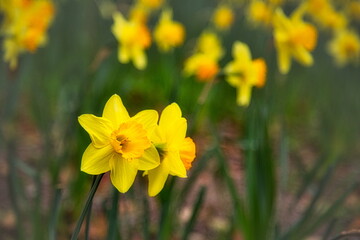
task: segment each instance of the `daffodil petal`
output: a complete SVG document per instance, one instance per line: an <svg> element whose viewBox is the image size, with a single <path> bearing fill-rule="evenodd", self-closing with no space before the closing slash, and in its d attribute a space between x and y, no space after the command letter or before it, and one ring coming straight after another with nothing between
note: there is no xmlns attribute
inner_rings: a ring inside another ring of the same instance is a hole
<svg viewBox="0 0 360 240"><path fill-rule="evenodd" d="M241 61L246 62L247 62L251 61L252 57L251 58L251 53L247 45L241 42L237 41L236 41L233 46L233 53L232 53L235 59L241 59Z"/></svg>
<svg viewBox="0 0 360 240"><path fill-rule="evenodd" d="M313 60L312 56L309 51L308 51L303 47L297 47L293 49L293 54L295 59L306 66L311 66L313 64Z"/></svg>
<svg viewBox="0 0 360 240"><path fill-rule="evenodd" d="M132 59L134 64L137 69L142 70L146 67L147 63L147 59L143 49L139 48L133 48L132 53Z"/></svg>
<svg viewBox="0 0 360 240"><path fill-rule="evenodd" d="M85 172L89 174L96 175L110 171L110 166L109 162L112 157L114 153L112 146L109 144L102 148L95 148L93 144L90 144L85 151L82 157L81 166L81 171Z"/></svg>
<svg viewBox="0 0 360 240"><path fill-rule="evenodd" d="M173 122L173 127L169 132L169 128L167 132L166 133L166 137L169 150L170 149L179 149L180 145L181 145L183 140L186 136L187 126L187 122L185 118L180 118Z"/></svg>
<svg viewBox="0 0 360 240"><path fill-rule="evenodd" d="M127 48L123 46L119 46L118 51L118 60L122 63L128 63L130 61L130 57L131 55L128 49L129 48Z"/></svg>
<svg viewBox="0 0 360 240"><path fill-rule="evenodd" d="M152 133L152 132L157 124L158 120L158 115L157 111L153 110L143 110L135 115L132 119L141 124L142 124L144 129L148 131L149 134Z"/></svg>
<svg viewBox="0 0 360 240"><path fill-rule="evenodd" d="M111 172L110 176L112 184L118 189L118 191L123 193L127 192L132 185L135 179L138 169L131 164L131 162L123 158L118 154L114 154L110 161L110 166Z"/></svg>
<svg viewBox="0 0 360 240"><path fill-rule="evenodd" d="M121 123L126 121L131 118L130 117L127 110L126 110L120 97L116 94L114 94L107 102L104 108L103 113L103 117L107 119L111 122L113 129L117 129Z"/></svg>
<svg viewBox="0 0 360 240"><path fill-rule="evenodd" d="M187 176L186 169L180 157L179 151L169 151L166 156L166 159L164 159L164 162L167 162L169 169L171 175L174 175L179 177L186 178Z"/></svg>
<svg viewBox="0 0 360 240"><path fill-rule="evenodd" d="M112 32L118 40L119 38L120 40L121 33L121 29L123 26L125 22L125 20L121 13L119 12L115 12L113 15L114 25L112 27Z"/></svg>
<svg viewBox="0 0 360 240"><path fill-rule="evenodd" d="M167 179L169 172L168 166L167 166L166 162L164 162L161 164L156 168L148 171L148 175L149 183L148 192L149 196L156 196L163 188Z"/></svg>
<svg viewBox="0 0 360 240"><path fill-rule="evenodd" d="M241 106L248 106L250 102L251 96L251 92L252 86L249 84L242 84L240 88L237 89L238 93L237 94L237 104Z"/></svg>
<svg viewBox="0 0 360 240"><path fill-rule="evenodd" d="M160 120L159 123L159 127L164 134L165 132L165 137L169 148L173 148L180 144L181 142L185 137L187 128L187 124L186 119L181 117L181 110L177 104L176 103L172 103L165 108L161 114Z"/></svg>
<svg viewBox="0 0 360 240"><path fill-rule="evenodd" d="M279 69L282 74L286 74L289 72L291 64L291 56L289 50L285 47L280 47L279 45L278 50L278 63Z"/></svg>
<svg viewBox="0 0 360 240"><path fill-rule="evenodd" d="M181 118L182 113L180 107L175 103L173 103L169 105L162 111L159 123L159 127L165 130L171 130L173 127L174 120ZM164 131L167 132L169 131Z"/></svg>
<svg viewBox="0 0 360 240"><path fill-rule="evenodd" d="M155 126L155 127L154 131L151 132L149 136L150 140L154 143L162 143L166 142L166 139L163 132L161 130L160 132L159 126Z"/></svg>
<svg viewBox="0 0 360 240"><path fill-rule="evenodd" d="M150 170L156 168L160 163L160 158L158 152L153 144L151 147L145 150L143 155L138 160L138 169L141 170Z"/></svg>
<svg viewBox="0 0 360 240"><path fill-rule="evenodd" d="M84 114L77 118L81 126L87 131L91 138L92 142L96 148L100 148L105 146L109 144L109 141L112 130L111 126L111 122L107 119L102 117L97 117L91 114Z"/></svg>

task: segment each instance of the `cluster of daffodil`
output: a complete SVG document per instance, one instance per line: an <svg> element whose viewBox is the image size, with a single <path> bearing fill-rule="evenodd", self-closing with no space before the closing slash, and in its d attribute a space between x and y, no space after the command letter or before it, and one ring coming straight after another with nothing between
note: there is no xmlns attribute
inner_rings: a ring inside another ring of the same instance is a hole
<svg viewBox="0 0 360 240"><path fill-rule="evenodd" d="M158 22L153 31L153 37L152 36L148 27L147 24L148 19L152 12L162 6L163 2L162 0L138 0L131 8L128 19L123 16L124 15L117 10L113 15L114 23L112 27L112 31L117 40L119 45L118 52L118 58L121 63L129 63L131 60L136 68L141 70L145 68L147 64L147 57L145 53L145 50L150 47L153 38L161 51L167 52L183 43L185 36L185 30L182 24L173 20L172 11L170 8L164 7Z"/></svg>
<svg viewBox="0 0 360 240"><path fill-rule="evenodd" d="M191 168L195 155L195 145L192 139L186 136L187 127L187 123L186 119L182 117L182 112L176 103L169 104L162 112L158 123L158 113L154 110L144 110L131 117L124 106L121 99L118 95L113 95L107 102L104 108L102 116L98 117L91 114L84 114L79 117L79 123L89 134L92 142L88 146L83 155L81 165L81 170L89 174L96 175L109 172L112 184L122 193L127 192L132 185L139 170L144 171L143 175L147 175L149 182L148 193L151 197L157 195L162 189L169 174L183 178L187 178L187 170Z"/></svg>
<svg viewBox="0 0 360 240"><path fill-rule="evenodd" d="M318 31L314 25L302 19L308 15L314 23L321 29L331 32L332 38L327 46L328 53L334 58L337 65L342 66L350 62L358 63L360 56L360 39L358 34L350 25L351 20L358 21L360 17L360 2L354 0L333 2L330 0L309 0L299 1L297 7L289 17L285 15L281 8L285 1L259 0L254 0L250 2L247 12L248 21L255 26L262 26L272 28L275 45L278 53L278 65L281 73L286 74L289 72L292 58L304 66L311 66L314 62L311 52L316 48Z"/></svg>
<svg viewBox="0 0 360 240"><path fill-rule="evenodd" d="M0 10L3 15L3 23L1 27L1 33L4 38L3 42L4 56L4 60L10 64L10 68L14 69L17 65L18 59L18 55L24 52L35 52L37 48L43 46L47 41L47 31L53 19L55 10L52 0L0 0Z"/></svg>
<svg viewBox="0 0 360 240"><path fill-rule="evenodd" d="M221 43L221 37L222 33L230 28L234 20L234 12L229 5L220 4L215 10L212 17L211 26L201 34L197 42L194 54L188 58L185 62L184 72L189 75L195 75L199 81L213 81L220 72L221 70L219 63L224 54L224 49ZM250 103L252 87L263 87L266 80L266 63L262 58L252 60L250 49L246 44L239 41L236 41L233 45L232 53L234 60L226 64L221 72L226 75L226 79L229 84L237 89L237 104L241 106L246 106Z"/></svg>

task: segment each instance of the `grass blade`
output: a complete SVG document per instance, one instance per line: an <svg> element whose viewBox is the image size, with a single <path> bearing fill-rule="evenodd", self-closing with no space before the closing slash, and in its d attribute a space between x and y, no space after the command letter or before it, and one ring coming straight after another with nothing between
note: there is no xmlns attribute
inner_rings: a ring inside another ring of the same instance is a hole
<svg viewBox="0 0 360 240"><path fill-rule="evenodd" d="M206 193L206 188L202 186L197 197L197 199L194 206L191 217L185 227L185 228L182 239L185 240L187 240L194 226L200 210L204 200L204 197Z"/></svg>
<svg viewBox="0 0 360 240"><path fill-rule="evenodd" d="M92 200L94 196L102 178L104 174L99 174L101 175L97 175L93 186L92 187L90 191L86 202L82 212L79 218L73 233L71 239L72 240L76 240L80 231L82 224L90 208L91 208Z"/></svg>
<svg viewBox="0 0 360 240"><path fill-rule="evenodd" d="M117 189L113 187L112 202L111 210L109 211L108 222L108 229L107 240L112 240L116 239L120 240L121 239L119 235L118 228L118 209L119 193Z"/></svg>
<svg viewBox="0 0 360 240"><path fill-rule="evenodd" d="M60 205L62 193L62 189L60 188L58 188L55 190L55 194L51 213L52 213L50 217L49 224L49 240L55 240L56 238L56 228L59 215L60 211Z"/></svg>

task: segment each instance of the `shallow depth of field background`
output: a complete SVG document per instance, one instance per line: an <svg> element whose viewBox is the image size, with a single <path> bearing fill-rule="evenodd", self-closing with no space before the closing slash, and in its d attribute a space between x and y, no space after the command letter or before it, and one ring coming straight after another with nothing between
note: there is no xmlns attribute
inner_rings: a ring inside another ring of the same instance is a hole
<svg viewBox="0 0 360 240"><path fill-rule="evenodd" d="M168 5L172 7L175 19L185 25L186 35L184 44L170 53L162 54L154 43L147 51L148 64L145 70L139 71L131 64L120 64L117 58L117 42L110 30L113 23L112 17L104 17L99 10L104 1L55 0L56 15L49 31L48 43L33 54L26 53L19 56L19 67L14 71L10 71L7 64L2 61L0 67L0 239L69 239L79 216L91 185L92 177L80 171L81 156L91 139L78 123L77 117L85 112L100 116L106 100L115 93L120 95L131 116L142 109L155 109L159 111L173 101L178 103L189 125L188 133L195 141L198 154L187 179L176 179L172 186L167 186L157 198L147 197L147 181L140 174L127 194L117 194L106 174L94 198L89 239L253 239L330 239L345 230L360 229L360 193L358 183L360 179L360 66L352 63L339 69L325 50L330 37L328 33L320 30L312 67L305 67L294 62L288 75L281 75L278 70L271 29L257 28L247 22L242 4L234 4L235 21L230 30L223 35L223 46L226 52L220 63L222 67L232 59L231 52L232 42L239 40L248 44L254 58L263 57L268 65L266 85L262 89L254 88L250 105L242 108L236 104L236 90L220 77L214 84L204 105L198 105L198 98L205 84L182 74L184 60L191 55L197 38L207 26L218 1L210 0L169 0ZM132 1L117 1L117 7L125 16ZM290 1L283 10L288 14L298 5L297 1ZM149 23L151 30L156 23L159 13L155 12ZM353 25L359 33L359 21ZM174 181L168 178L168 185Z"/></svg>

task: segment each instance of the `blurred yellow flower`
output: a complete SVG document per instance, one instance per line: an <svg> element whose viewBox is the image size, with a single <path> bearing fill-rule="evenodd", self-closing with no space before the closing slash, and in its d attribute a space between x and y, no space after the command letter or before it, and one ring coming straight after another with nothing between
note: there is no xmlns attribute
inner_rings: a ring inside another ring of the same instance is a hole
<svg viewBox="0 0 360 240"><path fill-rule="evenodd" d="M247 18L251 23L255 25L259 25L270 26L272 22L273 10L270 5L262 1L256 0L255 1L251 1L251 2L247 10Z"/></svg>
<svg viewBox="0 0 360 240"><path fill-rule="evenodd" d="M151 42L151 37L146 25L140 22L132 20L127 21L119 11L113 14L114 23L112 27L112 31L114 35L118 41L119 45L118 52L118 58L121 63L128 63L131 59L137 69L141 70L145 68L147 64L147 58L144 50L150 46Z"/></svg>
<svg viewBox="0 0 360 240"><path fill-rule="evenodd" d="M354 0L352 1L350 1L346 6L346 11L349 16L353 19L357 20L358 22L360 19L360 1Z"/></svg>
<svg viewBox="0 0 360 240"><path fill-rule="evenodd" d="M196 53L188 58L185 62L184 72L189 75L195 75L198 80L201 81L209 81L213 79L219 71L219 68L218 63L216 59L206 54L202 53Z"/></svg>
<svg viewBox="0 0 360 240"><path fill-rule="evenodd" d="M359 35L354 31L345 29L337 32L336 33L334 37L331 41L328 46L328 50L329 52L334 58L338 66L343 66L348 63L352 61L358 63L360 58L360 40Z"/></svg>
<svg viewBox="0 0 360 240"><path fill-rule="evenodd" d="M232 9L229 6L225 5L219 5L221 6L217 7L213 15L212 20L216 28L220 29L221 30L226 30L230 28L234 20L234 13Z"/></svg>
<svg viewBox="0 0 360 240"><path fill-rule="evenodd" d="M206 31L201 34L197 43L197 51L201 53L203 53L217 60L218 60L223 56L224 52L219 38L215 33L208 31Z"/></svg>
<svg viewBox="0 0 360 240"><path fill-rule="evenodd" d="M155 28L154 33L154 38L157 44L161 51L166 52L167 52L173 48L178 46L182 44L184 40L185 35L185 31L183 26L181 23L173 21L172 18L172 12L170 9L166 9L168 10L163 11L160 18L159 22Z"/></svg>
<svg viewBox="0 0 360 240"><path fill-rule="evenodd" d="M134 116L130 117L119 96L114 94L107 102L103 111L102 117L97 117L91 114L83 114L78 119L80 124L88 133L92 141L83 154L80 170L89 174L96 175L110 171L110 177L113 185L122 193L127 192L133 183L138 170L148 170L157 167L160 163L159 155L156 149L149 139L149 136L157 125L158 115L155 110L145 110L140 112Z"/></svg>
<svg viewBox="0 0 360 240"><path fill-rule="evenodd" d="M208 31L202 33L198 40L195 54L194 54L185 60L185 64L184 71L187 75L195 75L198 80L203 81L209 81L213 79L219 71L218 63L221 57L223 56L224 52L219 39L216 34Z"/></svg>
<svg viewBox="0 0 360 240"><path fill-rule="evenodd" d="M241 106L248 106L250 102L251 96L251 91L253 86L259 87L263 87L265 83L266 79L266 64L264 60L260 58L258 59L252 60L251 53L247 45L244 43L238 41L233 44L232 54L234 58L234 60L226 65L224 69L229 84L237 89L237 104Z"/></svg>
<svg viewBox="0 0 360 240"><path fill-rule="evenodd" d="M149 184L148 193L151 197L157 195L163 188L169 174L170 175L186 178L187 174L186 170L191 168L191 163L195 157L195 145L191 138L186 138L187 123L186 119L182 117L181 109L179 107L176 103L172 103L165 108L161 114L158 127L153 133L150 138L160 153L161 159L160 165L154 169L144 172L148 174Z"/></svg>
<svg viewBox="0 0 360 240"><path fill-rule="evenodd" d="M130 13L130 20L133 21L138 22L141 24L146 24L150 13L150 11L143 6L138 4L136 4L131 8Z"/></svg>
<svg viewBox="0 0 360 240"><path fill-rule="evenodd" d="M288 73L291 65L291 58L293 58L305 66L309 66L313 64L313 59L310 53L315 47L317 42L317 32L316 28L312 25L303 21L302 18L302 11L295 11L290 18L287 18L281 9L277 9L274 17L273 22L274 28L273 33L278 56L278 64L280 72L284 74Z"/></svg>
<svg viewBox="0 0 360 240"><path fill-rule="evenodd" d="M268 0L269 3L274 6L278 6L283 4L284 2L284 0Z"/></svg>
<svg viewBox="0 0 360 240"><path fill-rule="evenodd" d="M138 0L138 4L142 5L147 8L152 9L156 9L163 5L164 0Z"/></svg>
<svg viewBox="0 0 360 240"><path fill-rule="evenodd" d="M334 30L336 30L344 28L347 26L347 19L345 15L336 11L329 0L307 0L308 1L305 1L303 7L304 5L305 10L314 20L316 22L322 27L325 29Z"/></svg>
<svg viewBox="0 0 360 240"><path fill-rule="evenodd" d="M17 61L18 55L25 51L35 52L37 48L46 44L47 40L47 30L53 19L55 10L52 1L46 0L14 0L12 1L1 2L0 9L4 14L4 23L2 27L2 34L5 36L3 44L5 52L5 61L10 63L10 68L15 68L17 65Z"/></svg>

